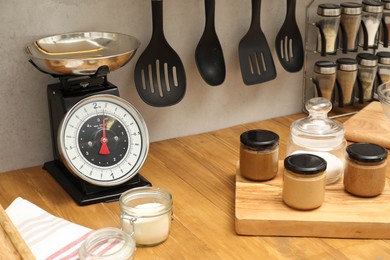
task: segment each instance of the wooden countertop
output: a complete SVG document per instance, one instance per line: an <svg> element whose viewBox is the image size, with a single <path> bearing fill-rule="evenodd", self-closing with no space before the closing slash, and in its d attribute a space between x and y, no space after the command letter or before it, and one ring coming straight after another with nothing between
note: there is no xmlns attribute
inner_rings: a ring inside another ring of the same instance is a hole
<svg viewBox="0 0 390 260"><path fill-rule="evenodd" d="M174 204L174 218L169 239L157 247L137 248L136 259L386 259L390 258L390 240L336 239L286 237L240 236L236 234L234 224L234 209L236 166L239 154L239 135L246 130L259 128L272 130L280 135L280 159L285 158L285 148L291 122L305 115L297 114L233 127L213 132L152 143L147 159L140 172L155 186L165 188L172 193ZM39 166L30 168L17 170L0 174L0 203L5 209L16 197L22 197L37 205L50 213L81 225L94 229L120 226L118 202L102 203L85 206L78 206L53 178L44 170ZM341 122L348 118L339 118Z"/></svg>

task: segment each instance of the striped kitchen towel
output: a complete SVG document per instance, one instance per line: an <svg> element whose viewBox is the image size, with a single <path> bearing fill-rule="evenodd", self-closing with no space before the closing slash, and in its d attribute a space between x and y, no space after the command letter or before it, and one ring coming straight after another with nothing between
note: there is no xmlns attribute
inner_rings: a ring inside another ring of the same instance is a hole
<svg viewBox="0 0 390 260"><path fill-rule="evenodd" d="M82 243L92 231L91 229L81 226L50 214L37 206L26 200L19 197L14 200L6 210L7 214L27 244L34 255L38 260L49 259L78 259L78 251Z"/></svg>

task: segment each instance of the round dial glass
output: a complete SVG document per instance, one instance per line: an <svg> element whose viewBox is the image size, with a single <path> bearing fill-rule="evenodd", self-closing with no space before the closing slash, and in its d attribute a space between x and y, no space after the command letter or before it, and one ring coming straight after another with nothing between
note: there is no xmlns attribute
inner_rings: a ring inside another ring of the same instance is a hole
<svg viewBox="0 0 390 260"><path fill-rule="evenodd" d="M130 104L121 98L113 95L95 95L82 100L70 109L65 116L60 126L58 139L59 149L62 161L71 172L86 181L93 184L101 186L114 186L125 182L133 177L142 165L146 157L149 145L147 128L143 119L137 110Z"/></svg>

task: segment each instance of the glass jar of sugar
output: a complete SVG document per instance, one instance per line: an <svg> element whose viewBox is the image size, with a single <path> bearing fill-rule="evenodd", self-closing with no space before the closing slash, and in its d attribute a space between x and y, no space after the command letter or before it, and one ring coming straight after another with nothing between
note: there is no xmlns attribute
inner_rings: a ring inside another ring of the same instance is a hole
<svg viewBox="0 0 390 260"><path fill-rule="evenodd" d="M378 33L383 14L384 4L378 1L372 0L364 0L362 3L362 26L360 36L361 34L360 41L360 45L363 46L363 49L366 50L369 48L378 48Z"/></svg>
<svg viewBox="0 0 390 260"><path fill-rule="evenodd" d="M78 253L80 260L108 260L112 259L125 260L129 260L133 259L135 253L136 247L134 239L130 236L121 230L117 228L103 228L91 232L82 244L80 248Z"/></svg>
<svg viewBox="0 0 390 260"><path fill-rule="evenodd" d="M164 189L153 187L141 187L128 190L121 195L119 200L121 213L120 215L122 228L126 233L131 235L135 240L137 246L152 246L157 245L165 241L168 237L170 229L172 214L172 197L170 193Z"/></svg>
<svg viewBox="0 0 390 260"><path fill-rule="evenodd" d="M346 143L344 127L342 123L327 116L328 112L332 109L332 105L330 101L321 97L317 97L311 99L306 102L305 107L309 113L308 117L302 118L295 121L291 124L290 131L290 135L286 145L286 154L288 155L304 153L317 155L325 159L328 165L325 173L326 177L326 184L330 184L340 180L344 170L345 151Z"/></svg>
<svg viewBox="0 0 390 260"><path fill-rule="evenodd" d="M370 143L355 143L348 146L346 150L347 152L347 157L344 176L344 188L350 193L358 196L367 197L372 197L381 194L384 189L386 181L387 157L388 153L386 149L382 146Z"/></svg>

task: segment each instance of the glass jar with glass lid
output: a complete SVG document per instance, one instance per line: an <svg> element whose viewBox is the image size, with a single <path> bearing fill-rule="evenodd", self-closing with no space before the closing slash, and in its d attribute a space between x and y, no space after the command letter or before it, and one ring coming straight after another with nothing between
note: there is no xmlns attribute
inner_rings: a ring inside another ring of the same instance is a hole
<svg viewBox="0 0 390 260"><path fill-rule="evenodd" d="M326 172L326 183L329 184L338 181L342 175L344 170L345 151L346 145L344 126L338 121L328 118L327 114L332 109L332 105L330 101L322 97L317 97L311 99L306 102L305 107L309 113L308 117L299 119L293 122L290 128L290 135L287 144L287 149L286 154L288 155L302 153L310 153L321 157L327 161L328 165Z"/></svg>

